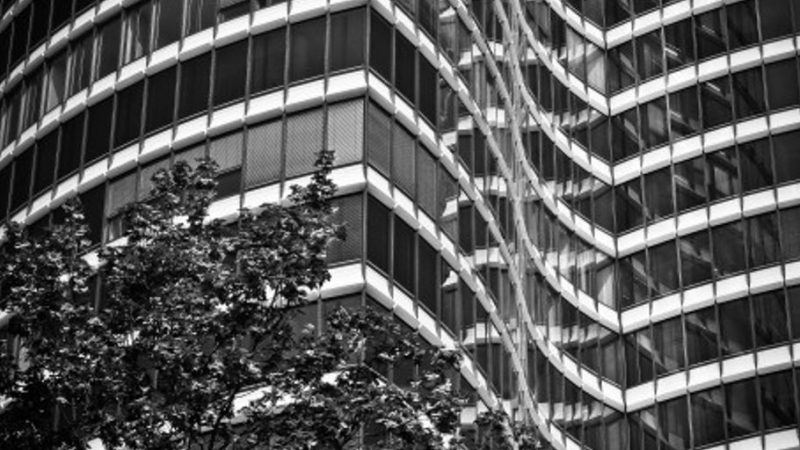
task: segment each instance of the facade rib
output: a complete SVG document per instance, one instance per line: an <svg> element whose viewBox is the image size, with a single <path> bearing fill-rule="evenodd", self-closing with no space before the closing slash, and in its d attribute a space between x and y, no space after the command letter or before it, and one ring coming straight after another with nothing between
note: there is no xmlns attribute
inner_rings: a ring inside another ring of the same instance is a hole
<svg viewBox="0 0 800 450"><path fill-rule="evenodd" d="M235 219L239 209L282 199L290 185L311 173L315 153L324 148L336 151L339 217L350 225L347 241L333 245L329 255L333 278L310 309L316 321L333 303L353 307L370 304L393 312L432 344L462 349L465 361L454 381L475 402L464 418L481 409L500 407L537 426L548 446L558 449L798 448L800 325L800 85L797 56L800 39L800 3L771 0L706 1L480 0L0 0L0 219L21 221L37 229L59 220L56 207L77 194L83 201L97 246L122 238L126 229L117 212L129 202L148 198L151 174L177 160L211 156L220 163L220 193L210 212L217 217ZM417 369L397 366L391 375L401 384Z"/></svg>

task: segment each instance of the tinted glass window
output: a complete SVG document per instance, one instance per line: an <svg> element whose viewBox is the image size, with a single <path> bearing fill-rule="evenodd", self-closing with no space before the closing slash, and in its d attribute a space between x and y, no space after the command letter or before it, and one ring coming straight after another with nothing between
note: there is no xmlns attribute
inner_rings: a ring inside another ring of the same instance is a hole
<svg viewBox="0 0 800 450"><path fill-rule="evenodd" d="M176 68L173 67L158 73L148 79L147 86L147 102L145 132L148 133L170 124L173 118L174 110L176 86Z"/></svg>
<svg viewBox="0 0 800 450"><path fill-rule="evenodd" d="M157 29L155 39L155 47L160 48L176 41L180 38L182 28L178 25L182 22L183 2L179 1L160 0L158 3Z"/></svg>
<svg viewBox="0 0 800 450"><path fill-rule="evenodd" d="M89 108L89 121L88 128L91 132L87 134L87 143L85 161L90 162L98 157L107 153L109 148L113 121L113 96Z"/></svg>
<svg viewBox="0 0 800 450"><path fill-rule="evenodd" d="M758 404L756 394L754 378L726 385L725 387L726 399L726 413L728 436L730 438L734 438L752 433L758 431Z"/></svg>
<svg viewBox="0 0 800 450"><path fill-rule="evenodd" d="M704 59L724 52L726 47L722 16L723 9L719 8L695 17L695 33L697 41L697 55L698 59Z"/></svg>
<svg viewBox="0 0 800 450"><path fill-rule="evenodd" d="M775 213L770 213L746 219L745 223L747 232L748 254L750 268L773 263L777 261L779 257L779 245L777 223L777 218Z"/></svg>
<svg viewBox="0 0 800 450"><path fill-rule="evenodd" d="M81 159L84 124L84 116L81 114L65 123L62 127L61 132L61 141L58 162L58 178L60 179L78 169Z"/></svg>
<svg viewBox="0 0 800 450"><path fill-rule="evenodd" d="M219 49L215 53L214 92L213 98L215 106L234 100L243 98L245 93L245 87L247 72L247 40L239 42Z"/></svg>
<svg viewBox="0 0 800 450"><path fill-rule="evenodd" d="M304 79L316 76L322 75L324 70L325 28L325 17L319 18L299 23L290 27L290 41L291 45L290 66L290 82Z"/></svg>
<svg viewBox="0 0 800 450"><path fill-rule="evenodd" d="M752 296L752 305L754 317L755 344L759 347L769 346L785 342L789 340L789 336L787 310L782 289L758 295Z"/></svg>
<svg viewBox="0 0 800 450"><path fill-rule="evenodd" d="M128 12L126 17L123 32L125 37L122 59L122 63L125 64L141 57L149 51L150 47L151 5L146 3Z"/></svg>
<svg viewBox="0 0 800 450"><path fill-rule="evenodd" d="M701 99L703 115L703 126L709 128L730 122L732 120L731 103L731 92L730 85L727 76L719 79L710 81L702 84L701 89Z"/></svg>
<svg viewBox="0 0 800 450"><path fill-rule="evenodd" d="M37 145L36 158L36 162L33 193L35 195L48 188L52 185L55 173L55 166L58 142L58 129L44 137Z"/></svg>
<svg viewBox="0 0 800 450"><path fill-rule="evenodd" d="M775 160L776 176L777 182L780 183L800 179L800 151L798 151L798 143L800 143L800 132L797 131L779 135L773 137L773 152Z"/></svg>
<svg viewBox="0 0 800 450"><path fill-rule="evenodd" d="M90 35L79 41L73 46L71 54L70 67L71 74L69 95L74 94L87 87L91 79L93 51L93 40L91 35Z"/></svg>
<svg viewBox="0 0 800 450"><path fill-rule="evenodd" d="M389 253L390 220L391 216L390 211L377 200L370 196L368 199L367 222L367 259L374 264L380 269L387 273L389 272Z"/></svg>
<svg viewBox="0 0 800 450"><path fill-rule="evenodd" d="M681 273L683 286L687 286L705 281L710 279L712 274L711 251L709 237L707 231L702 231L697 233L681 238L679 243L679 247L681 262Z"/></svg>
<svg viewBox="0 0 800 450"><path fill-rule="evenodd" d="M738 161L737 153L735 148L731 148L709 153L707 157L708 193L711 200L715 200L722 199L740 192Z"/></svg>
<svg viewBox="0 0 800 450"><path fill-rule="evenodd" d="M209 77L211 57L209 53L190 60L182 64L180 74L180 80L179 93L180 97L179 110L179 117L183 118L206 110L208 106L208 95L210 82Z"/></svg>
<svg viewBox="0 0 800 450"><path fill-rule="evenodd" d="M739 145L739 154L741 162L740 166L742 179L742 188L744 192L772 185L774 181L773 177L769 143L769 139L762 139Z"/></svg>
<svg viewBox="0 0 800 450"><path fill-rule="evenodd" d="M791 371L785 371L767 375L761 376L759 380L759 386L760 396L763 413L763 418L764 428L768 430L780 427L791 426L796 425L796 407L795 403L796 395Z"/></svg>
<svg viewBox="0 0 800 450"><path fill-rule="evenodd" d="M114 146L117 147L127 143L139 137L141 121L144 82L141 81L125 89L119 93L117 97L115 135Z"/></svg>
<svg viewBox="0 0 800 450"><path fill-rule="evenodd" d="M415 291L415 278L414 274L415 268L415 233L405 222L396 217L394 223L394 241L392 247L393 251L394 271L394 280L413 294Z"/></svg>
<svg viewBox="0 0 800 450"><path fill-rule="evenodd" d="M424 57L420 56L419 75L419 108L423 117L427 118L430 123L435 126L436 122L437 90L438 82L437 77L439 72Z"/></svg>
<svg viewBox="0 0 800 450"><path fill-rule="evenodd" d="M285 28L281 28L270 32L255 36L252 42L252 55L251 92L256 93L264 91L284 84L285 60L285 52L286 48L285 43Z"/></svg>
<svg viewBox="0 0 800 450"><path fill-rule="evenodd" d="M27 51L27 46L29 33L31 13L32 8L31 8L30 4L15 17L13 23L13 41L11 47L11 66L13 66L23 58Z"/></svg>
<svg viewBox="0 0 800 450"><path fill-rule="evenodd" d="M34 154L34 149L30 148L14 160L14 181L11 202L11 212L15 211L26 203L30 198L30 183L32 178Z"/></svg>
<svg viewBox="0 0 800 450"><path fill-rule="evenodd" d="M390 117L379 107L371 102L368 109L367 122L366 141L368 160L371 165L387 176L390 174L391 152L391 134L392 122Z"/></svg>
<svg viewBox="0 0 800 450"><path fill-rule="evenodd" d="M48 30L50 11L50 0L46 0L42 1L35 1L34 4L33 18L31 26L30 46L34 47L43 41L47 34Z"/></svg>
<svg viewBox="0 0 800 450"><path fill-rule="evenodd" d="M797 63L794 57L790 59L766 65L766 82L768 95L769 107L772 110L795 105L800 103L800 91L798 88L798 78Z"/></svg>
<svg viewBox="0 0 800 450"><path fill-rule="evenodd" d="M764 113L766 109L761 66L755 68L732 74L732 78L736 112L737 119L740 119L755 115Z"/></svg>
<svg viewBox="0 0 800 450"><path fill-rule="evenodd" d="M68 21L71 15L72 9L72 2L69 0L51 0L52 14L51 30L55 31Z"/></svg>
<svg viewBox="0 0 800 450"><path fill-rule="evenodd" d="M400 93L402 94L413 104L415 103L414 99L416 66L416 52L414 46L403 37L398 37L395 42L395 84Z"/></svg>
<svg viewBox="0 0 800 450"><path fill-rule="evenodd" d="M319 153L323 147L323 112L321 108L287 117L287 130L285 158L286 176L293 177L312 172Z"/></svg>
<svg viewBox="0 0 800 450"><path fill-rule="evenodd" d="M370 39L369 43L370 47L370 66L374 69L387 80L391 80L392 54L392 27L382 18L378 14L373 12L371 22Z"/></svg>
<svg viewBox="0 0 800 450"><path fill-rule="evenodd" d="M9 200L12 177L12 164L8 164L2 169L0 169L0 220L5 219L7 215L8 204Z"/></svg>
<svg viewBox="0 0 800 450"><path fill-rule="evenodd" d="M723 394L721 388L717 388L691 395L691 413L693 429L693 445L698 446L713 443L725 439L725 424Z"/></svg>
<svg viewBox="0 0 800 450"><path fill-rule="evenodd" d="M415 188L414 167L415 169L415 155L416 151L414 137L403 127L396 124L392 151L393 163L393 168L392 173L395 183L402 189L412 198L414 198Z"/></svg>
<svg viewBox="0 0 800 450"><path fill-rule="evenodd" d="M330 48L329 62L331 71L341 70L363 64L364 60L365 10L362 8L331 15Z"/></svg>
<svg viewBox="0 0 800 450"><path fill-rule="evenodd" d="M245 183L247 188L279 180L281 173L281 156L283 123L280 119L249 129L246 151L247 155L247 174Z"/></svg>
<svg viewBox="0 0 800 450"><path fill-rule="evenodd" d="M800 207L794 207L792 208L782 209L778 212L780 216L782 237L781 244L785 260L791 260L800 257L800 225ZM800 318L797 324L800 328Z"/></svg>
<svg viewBox="0 0 800 450"><path fill-rule="evenodd" d="M755 2L747 1L728 6L726 10L728 29L729 45L731 50L750 45L758 42L758 33L756 19Z"/></svg>
<svg viewBox="0 0 800 450"><path fill-rule="evenodd" d="M105 183L79 196L89 230L87 237L91 242L96 243L100 242L103 228L105 191Z"/></svg>
<svg viewBox="0 0 800 450"><path fill-rule="evenodd" d="M215 18L216 0L187 0L186 29L186 36L213 26Z"/></svg>
<svg viewBox="0 0 800 450"><path fill-rule="evenodd" d="M100 31L98 45L99 49L99 65L97 77L101 78L109 74L117 69L120 47L120 40L121 24L119 18L102 27Z"/></svg>
<svg viewBox="0 0 800 450"><path fill-rule="evenodd" d="M714 359L718 357L718 345L717 341L719 332L719 326L717 321L715 308L713 306L693 313L686 314L685 318L687 361L688 365L692 365Z"/></svg>
<svg viewBox="0 0 800 450"><path fill-rule="evenodd" d="M751 333L751 325L749 302L749 298L744 298L722 304L719 308L720 326L721 333L720 341L720 345L723 355L729 355L752 349L753 347L753 341Z"/></svg>
<svg viewBox="0 0 800 450"><path fill-rule="evenodd" d="M687 161L674 164L674 171L673 180L675 187L677 210L682 211L705 203L707 199L706 187L707 185L705 178L706 166L705 158L701 156Z"/></svg>

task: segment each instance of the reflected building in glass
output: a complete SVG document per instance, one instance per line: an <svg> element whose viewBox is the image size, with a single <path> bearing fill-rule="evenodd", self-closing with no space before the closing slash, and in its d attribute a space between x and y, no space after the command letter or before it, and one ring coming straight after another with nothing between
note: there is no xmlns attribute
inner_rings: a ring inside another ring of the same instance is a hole
<svg viewBox="0 0 800 450"><path fill-rule="evenodd" d="M374 306L396 315L433 345L459 348L465 357L453 380L470 400L466 422L482 409L500 407L537 427L546 445L556 449L798 449L800 330L800 99L797 56L800 39L800 2L789 0L675 1L639 0L1 0L0 20L0 218L42 227L59 220L57 207L74 195L82 198L97 246L116 240L125 232L119 208L150 195L152 173L177 161L210 156L220 164L219 193L211 214L233 220L241 209L281 200L291 185L306 179L321 148L336 151L337 217L349 226L348 240L333 244L328 255L333 278L306 317L317 322L333 305ZM389 372L394 382L406 383L420 368L396 366Z"/></svg>

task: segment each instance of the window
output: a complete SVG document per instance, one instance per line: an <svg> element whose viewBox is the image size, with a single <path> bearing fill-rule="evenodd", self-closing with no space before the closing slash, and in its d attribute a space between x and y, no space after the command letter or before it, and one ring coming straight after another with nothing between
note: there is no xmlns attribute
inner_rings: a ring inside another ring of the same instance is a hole
<svg viewBox="0 0 800 450"><path fill-rule="evenodd" d="M335 240L328 247L328 263L356 260L363 257L362 244L364 231L363 228L363 196L359 194L336 199L334 204L338 209L333 220L336 223L343 223L346 227L347 235L345 240Z"/></svg>
<svg viewBox="0 0 800 450"><path fill-rule="evenodd" d="M387 273L389 272L389 242L391 213L389 209L372 196L368 196L367 223L367 259L381 270Z"/></svg>
<svg viewBox="0 0 800 450"><path fill-rule="evenodd" d="M72 12L72 2L68 0L66 1L58 0L51 1L52 14L51 31L56 31L69 20Z"/></svg>
<svg viewBox="0 0 800 450"><path fill-rule="evenodd" d="M737 119L741 119L766 112L766 108L761 66L732 74L732 79L735 102L736 114Z"/></svg>
<svg viewBox="0 0 800 450"><path fill-rule="evenodd" d="M84 115L81 114L71 119L62 126L61 131L61 141L58 162L58 179L61 179L77 170L80 164L81 158L84 128Z"/></svg>
<svg viewBox="0 0 800 450"><path fill-rule="evenodd" d="M800 102L800 90L798 87L798 76L797 63L794 57L793 58L769 64L765 66L767 95L770 109L774 110L796 105Z"/></svg>
<svg viewBox="0 0 800 450"><path fill-rule="evenodd" d="M122 91L117 95L115 132L114 147L118 147L122 145L126 144L139 137L140 131L143 97L143 93L144 81L140 81Z"/></svg>
<svg viewBox="0 0 800 450"><path fill-rule="evenodd" d="M730 122L732 120L731 105L731 92L729 80L726 76L718 79L703 83L701 86L701 99L703 115L703 124L704 128L710 128Z"/></svg>
<svg viewBox="0 0 800 450"><path fill-rule="evenodd" d="M92 131L87 134L87 139L85 161L90 162L107 153L109 148L113 122L113 96L90 107L88 114L88 129Z"/></svg>
<svg viewBox="0 0 800 450"><path fill-rule="evenodd" d="M29 201L30 197L30 185L33 172L34 149L30 148L14 160L14 180L11 199L11 211L14 212Z"/></svg>
<svg viewBox="0 0 800 450"><path fill-rule="evenodd" d="M696 85L669 95L670 121L673 140L681 137L693 134L700 130L700 115Z"/></svg>
<svg viewBox="0 0 800 450"><path fill-rule="evenodd" d="M755 2L749 1L726 6L726 11L728 30L729 46L731 51L736 49L754 44L758 42L758 33L756 19Z"/></svg>
<svg viewBox="0 0 800 450"><path fill-rule="evenodd" d="M0 169L0 221L6 218L7 214L10 192L11 189L12 165L8 164L2 169Z"/></svg>
<svg viewBox="0 0 800 450"><path fill-rule="evenodd" d="M97 79L102 78L116 70L118 66L118 62L121 36L120 37L121 24L120 20L116 19L106 24L100 29L98 37L98 56L99 60L98 65Z"/></svg>
<svg viewBox="0 0 800 450"><path fill-rule="evenodd" d="M283 124L281 120L276 120L249 129L247 145L247 170L245 182L245 187L248 188L280 180L281 172L282 138Z"/></svg>
<svg viewBox="0 0 800 450"><path fill-rule="evenodd" d="M325 39L325 17L321 17L290 26L290 43L291 47L290 62L290 82L297 81L316 76L322 75L324 71Z"/></svg>
<svg viewBox="0 0 800 450"><path fill-rule="evenodd" d="M646 212L649 220L655 220L672 215L673 211L670 168L668 167L645 175L644 177L646 200Z"/></svg>
<svg viewBox="0 0 800 450"><path fill-rule="evenodd" d="M680 317L661 322L653 325L653 341L654 347L653 352L654 360L656 364L656 372L660 374L683 368L685 366L683 354L684 349L682 325Z"/></svg>
<svg viewBox="0 0 800 450"><path fill-rule="evenodd" d="M651 291L653 296L657 296L665 294L674 290L678 287L678 271L676 254L675 241L671 241L648 249L649 265L649 280L651 284Z"/></svg>
<svg viewBox="0 0 800 450"><path fill-rule="evenodd" d="M693 443L695 447L720 441L725 438L725 424L723 396L721 387L709 390L691 394L691 410L693 437Z"/></svg>
<svg viewBox="0 0 800 450"><path fill-rule="evenodd" d="M328 110L328 124L327 129L328 135L327 148L335 152L336 165L345 165L363 160L364 112L364 100L357 100L331 105Z"/></svg>
<svg viewBox="0 0 800 450"><path fill-rule="evenodd" d="M694 42L694 34L691 29L692 21L690 19L680 21L664 27L665 45L665 51L668 70L677 68L691 62L695 61Z"/></svg>
<svg viewBox="0 0 800 450"><path fill-rule="evenodd" d="M774 181L770 153L769 142L766 138L739 145L739 154L741 162L740 166L742 181L742 190L745 192L771 186Z"/></svg>
<svg viewBox="0 0 800 450"><path fill-rule="evenodd" d="M216 106L235 100L244 98L247 72L247 40L244 40L218 49L215 53L214 89L213 104Z"/></svg>
<svg viewBox="0 0 800 450"><path fill-rule="evenodd" d="M695 28L694 33L697 40L697 55L698 59L702 60L719 54L725 52L726 46L726 40L723 25L722 14L724 9L718 8L695 17Z"/></svg>
<svg viewBox="0 0 800 450"><path fill-rule="evenodd" d="M707 154L708 192L710 200L717 200L731 196L740 192L738 169L738 159L736 149L732 147L730 148L717 151Z"/></svg>
<svg viewBox="0 0 800 450"><path fill-rule="evenodd" d="M255 94L276 87L280 86L284 83L286 39L286 28L282 28L255 36L252 41L251 92Z"/></svg>
<svg viewBox="0 0 800 450"><path fill-rule="evenodd" d="M323 109L315 109L310 111L297 114L287 117L286 159L286 178L294 177L312 172L319 153L323 148Z"/></svg>
<svg viewBox="0 0 800 450"><path fill-rule="evenodd" d="M754 315L755 344L758 348L782 343L789 340L787 309L782 290L779 290L752 296L752 304Z"/></svg>
<svg viewBox="0 0 800 450"><path fill-rule="evenodd" d="M749 299L745 298L736 300L724 303L719 306L720 328L720 345L722 352L725 356L753 349L753 340L751 334L751 325Z"/></svg>
<svg viewBox="0 0 800 450"><path fill-rule="evenodd" d="M800 132L796 131L789 133L781 134L773 137L773 154L775 159L776 177L778 183L782 183L795 180L800 179L800 152L798 152L798 143L800 143Z"/></svg>
<svg viewBox="0 0 800 450"><path fill-rule="evenodd" d="M10 45L11 51L10 65L13 67L26 55L28 47L28 40L32 7L30 4L26 7L15 16L13 23L13 40Z"/></svg>
<svg viewBox="0 0 800 450"><path fill-rule="evenodd" d="M800 257L800 225L800 207L792 207L794 208L781 209L778 213L780 216L780 221L782 237L781 243L783 251L784 260L793 260ZM798 322L797 326L800 326L800 322Z"/></svg>
<svg viewBox="0 0 800 450"><path fill-rule="evenodd" d="M108 189L107 213L109 225L109 233L108 240L110 241L119 238L124 234L126 230L120 213L123 208L136 200L136 191L137 173L133 173L110 182Z"/></svg>
<svg viewBox="0 0 800 450"><path fill-rule="evenodd" d="M393 163L392 177L393 181L413 199L415 191L415 172L414 174L416 147L413 136L403 127L395 123L394 132L394 139L392 149L392 157Z"/></svg>
<svg viewBox="0 0 800 450"><path fill-rule="evenodd" d="M65 96L67 76L67 57L66 52L62 52L48 63L48 76L45 82L46 94L45 112L48 112L65 100Z"/></svg>
<svg viewBox="0 0 800 450"><path fill-rule="evenodd" d="M413 294L416 291L415 286L415 275L414 277L416 259L415 254L415 233L405 222L397 217L395 217L394 224L394 239L392 247L393 251L393 275L396 282Z"/></svg>
<svg viewBox="0 0 800 450"><path fill-rule="evenodd" d="M209 157L217 163L219 172L217 178L217 197L221 198L233 195L238 195L241 191L241 168L243 144L243 134L239 132L210 141Z"/></svg>
<svg viewBox="0 0 800 450"><path fill-rule="evenodd" d="M395 41L395 85L400 93L406 97L410 103L414 104L415 92L416 56L416 51L414 46L404 38L399 36Z"/></svg>
<svg viewBox="0 0 800 450"><path fill-rule="evenodd" d="M331 72L357 66L363 64L365 51L364 49L365 19L364 9L362 8L331 15L330 48L329 63Z"/></svg>
<svg viewBox="0 0 800 450"><path fill-rule="evenodd" d="M105 184L102 184L80 195L80 201L84 208L84 214L89 231L86 237L93 243L99 243L102 238L104 213Z"/></svg>
<svg viewBox="0 0 800 450"><path fill-rule="evenodd" d="M369 103L367 118L366 145L368 162L380 172L388 176L391 172L391 137L392 119L378 106L374 103Z"/></svg>
<svg viewBox="0 0 800 450"><path fill-rule="evenodd" d="M159 129L172 123L173 118L175 101L176 81L176 68L174 67L160 72L149 78L147 84L147 101L145 131L146 134Z"/></svg>
<svg viewBox="0 0 800 450"><path fill-rule="evenodd" d="M748 247L748 258L750 268L773 263L780 259L777 223L777 218L775 213L770 213L745 219Z"/></svg>
<svg viewBox="0 0 800 450"><path fill-rule="evenodd" d="M673 180L675 187L677 210L682 211L704 204L707 200L705 173L706 169L705 157L701 156L690 160L675 164Z"/></svg>
<svg viewBox="0 0 800 450"><path fill-rule="evenodd" d="M218 22L221 22L229 20L249 14L250 10L250 0L219 0L220 6Z"/></svg>
<svg viewBox="0 0 800 450"><path fill-rule="evenodd" d="M790 8L791 2L776 0L759 0L759 15L761 27L761 32L763 40L767 40L792 34L792 16Z"/></svg>
<svg viewBox="0 0 800 450"><path fill-rule="evenodd" d="M151 5L146 2L137 8L130 10L125 19L123 32L124 36L122 59L122 63L126 64L143 56L150 50Z"/></svg>
<svg viewBox="0 0 800 450"><path fill-rule="evenodd" d="M33 194L36 195L52 186L54 180L56 159L58 142L58 129L44 136L37 144L35 170L33 178Z"/></svg>
<svg viewBox="0 0 800 450"><path fill-rule="evenodd" d="M643 80L663 74L661 35L660 30L657 30L642 36L638 37L635 41L637 52L637 60L640 79Z"/></svg>
<svg viewBox="0 0 800 450"><path fill-rule="evenodd" d="M719 326L717 321L715 308L713 306L691 313L685 315L686 342L687 362L690 366L696 364L712 360L718 358L718 345L717 341L719 333Z"/></svg>
<svg viewBox="0 0 800 450"><path fill-rule="evenodd" d="M48 30L51 0L45 0L43 1L33 2L34 6L32 22L31 26L30 47L33 48L42 42L48 34Z"/></svg>
<svg viewBox="0 0 800 450"><path fill-rule="evenodd" d="M669 442L671 448L682 449L689 448L689 429L688 420L687 401L685 397L681 396L676 399L664 402L658 404L658 410L659 426L657 430L661 434L664 442ZM645 447L649 449L654 447Z"/></svg>
<svg viewBox="0 0 800 450"><path fill-rule="evenodd" d="M437 115L436 113L437 103L438 72L428 61L425 57L420 56L419 75L419 109L422 115L435 127Z"/></svg>
<svg viewBox="0 0 800 450"><path fill-rule="evenodd" d="M215 19L216 0L186 0L187 4L186 13L186 31L185 35L190 35L213 26Z"/></svg>
<svg viewBox="0 0 800 450"><path fill-rule="evenodd" d="M159 0L157 3L157 17L155 38L155 47L160 48L177 41L181 35L181 27L178 25L182 22L183 8L183 2L172 0Z"/></svg>
<svg viewBox="0 0 800 450"><path fill-rule="evenodd" d="M93 41L89 35L83 39L77 42L72 48L70 60L70 70L71 74L70 83L69 95L73 95L77 93L88 86L91 78L93 51Z"/></svg>
<svg viewBox="0 0 800 450"><path fill-rule="evenodd" d="M728 434L728 439L734 439L741 436L748 435L759 430L758 405L755 387L755 378L725 385L726 408L726 418Z"/></svg>
<svg viewBox="0 0 800 450"><path fill-rule="evenodd" d="M417 154L417 162L416 166L417 180L417 194L418 192L417 202L421 210L431 217L435 217L436 212L437 192L436 194L437 160L424 149L420 148Z"/></svg>
<svg viewBox="0 0 800 450"><path fill-rule="evenodd" d="M796 395L791 371L783 371L759 377L759 390L763 415L764 430L768 430L780 427L791 426L796 425L796 407L795 403Z"/></svg>
<svg viewBox="0 0 800 450"><path fill-rule="evenodd" d="M741 222L733 222L728 224L716 227L712 229L712 241L714 256L715 272L719 277L741 271L745 268L744 247L744 235Z"/></svg>
<svg viewBox="0 0 800 450"><path fill-rule="evenodd" d="M711 252L708 232L704 230L685 237L680 238L679 245L679 249L681 261L681 273L682 283L684 287L709 280L712 274Z"/></svg>
<svg viewBox="0 0 800 450"><path fill-rule="evenodd" d="M392 66L393 57L392 54L392 35L393 29L378 13L373 12L371 18L371 25L369 45L370 45L370 65L376 72L387 80L391 80Z"/></svg>
<svg viewBox="0 0 800 450"><path fill-rule="evenodd" d="M419 239L419 264L417 265L418 297L421 302L435 315L437 312L437 292L438 288L437 277L437 267L439 260L438 254L435 249L428 244L424 239Z"/></svg>
<svg viewBox="0 0 800 450"><path fill-rule="evenodd" d="M209 78L211 59L210 54L206 54L187 61L181 65L179 93L179 117L184 118L206 110L208 107L208 95L210 83Z"/></svg>

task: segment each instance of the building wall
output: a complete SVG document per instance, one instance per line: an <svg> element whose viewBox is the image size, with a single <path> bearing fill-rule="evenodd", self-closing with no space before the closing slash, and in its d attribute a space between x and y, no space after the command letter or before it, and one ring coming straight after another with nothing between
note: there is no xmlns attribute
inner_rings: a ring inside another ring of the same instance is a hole
<svg viewBox="0 0 800 450"><path fill-rule="evenodd" d="M466 356L456 381L482 408L501 405L536 425L554 448L629 449L725 448L726 442L763 449L798 448L797 340L800 336L800 205L800 94L797 60L800 3L779 0L635 2L535 0L292 0L104 0L4 1L0 30L0 216L39 228L59 219L55 209L69 197L81 196L98 246L125 233L117 213L126 203L147 198L152 173L178 160L210 155L220 163L220 194L211 211L216 217L235 218L238 209L278 200L312 171L316 151L335 149L339 218L349 225L348 241L335 244L328 255L334 276L311 316L317 320L333 304L380 304L436 345L459 346ZM414 369L397 367L393 376L400 382Z"/></svg>

